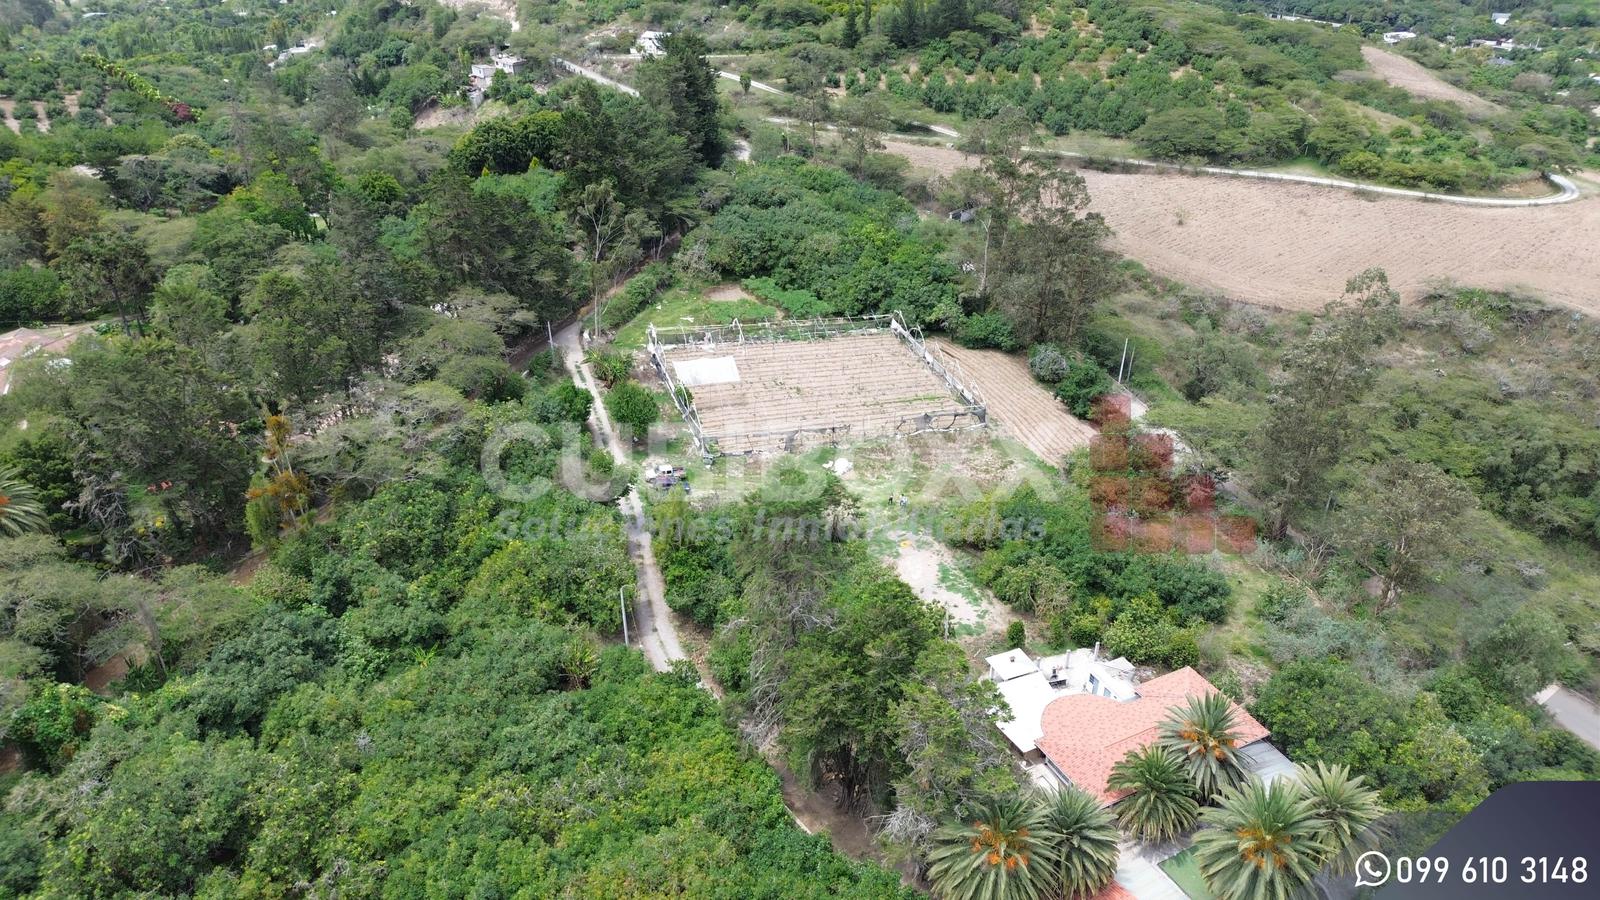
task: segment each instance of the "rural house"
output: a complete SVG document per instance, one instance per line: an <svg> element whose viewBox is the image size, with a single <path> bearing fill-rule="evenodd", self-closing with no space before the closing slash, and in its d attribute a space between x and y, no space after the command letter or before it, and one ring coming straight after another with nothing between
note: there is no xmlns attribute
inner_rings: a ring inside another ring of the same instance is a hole
<svg viewBox="0 0 1600 900"><path fill-rule="evenodd" d="M1193 668L1185 667L1142 683L1134 682L1134 667L1125 659L1102 660L1097 649L1079 649L1060 656L1031 660L1023 650L1014 650L988 658L990 675L1010 708L1010 716L996 724L1030 766L1035 781L1046 786L1074 785L1109 806L1123 797L1106 786L1114 765L1130 753L1156 741L1160 725L1173 707L1184 705L1189 698L1215 693L1217 689ZM1294 772L1294 765L1266 740L1269 731L1247 712L1233 704L1240 741L1241 764L1249 772L1270 780Z"/></svg>
<svg viewBox="0 0 1600 900"><path fill-rule="evenodd" d="M497 72L503 72L509 74L521 74L525 66L525 60L520 57L508 54L494 54L488 63L472 63L470 75L473 79L487 82L491 81Z"/></svg>

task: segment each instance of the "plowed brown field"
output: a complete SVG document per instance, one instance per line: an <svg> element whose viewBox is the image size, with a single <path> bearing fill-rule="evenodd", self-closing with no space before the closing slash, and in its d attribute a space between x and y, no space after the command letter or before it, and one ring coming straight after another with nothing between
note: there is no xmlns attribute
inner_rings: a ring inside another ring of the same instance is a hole
<svg viewBox="0 0 1600 900"><path fill-rule="evenodd" d="M1457 103L1469 116L1480 117L1492 115L1505 111L1489 100L1448 83L1422 65L1406 57L1372 46L1363 46L1361 50L1364 59L1379 78L1424 100L1434 99Z"/></svg>
<svg viewBox="0 0 1600 900"><path fill-rule="evenodd" d="M1049 464L1059 466L1065 455L1088 445L1096 432L1089 424L1074 417L1054 395L1034 379L1025 360L1021 357L996 351L967 349L945 341L932 341L938 350L957 363L962 380L975 389L986 406L991 422Z"/></svg>
<svg viewBox="0 0 1600 900"><path fill-rule="evenodd" d="M1315 309L1340 295L1348 278L1369 267L1382 267L1402 295L1413 300L1435 279L1450 279L1462 285L1523 291L1592 314L1600 314L1600 199L1591 196L1563 205L1521 208L1476 207L1392 197L1372 199L1349 190L1237 178L1145 173L1117 174L1082 169L1093 203L1114 231L1113 247L1158 274L1246 302L1289 309ZM945 173L976 164L974 158L950 149L894 141L888 147L922 170Z"/></svg>

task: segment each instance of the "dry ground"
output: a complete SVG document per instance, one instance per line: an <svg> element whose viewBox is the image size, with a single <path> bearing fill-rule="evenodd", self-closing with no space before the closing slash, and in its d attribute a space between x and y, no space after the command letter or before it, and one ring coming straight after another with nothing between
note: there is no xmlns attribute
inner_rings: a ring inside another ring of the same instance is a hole
<svg viewBox="0 0 1600 900"><path fill-rule="evenodd" d="M728 282L713 286L704 292L705 298L712 301L721 302L729 302L756 299L736 283Z"/></svg>
<svg viewBox="0 0 1600 900"><path fill-rule="evenodd" d="M1050 465L1060 465L1063 457L1088 445L1095 433L1093 427L1073 416L1053 394L1033 378L1025 360L1018 356L990 350L973 350L942 341L934 341L941 355L954 359L959 369L958 377L975 389L986 406L992 424L1012 437Z"/></svg>
<svg viewBox="0 0 1600 900"><path fill-rule="evenodd" d="M976 654L994 642L1010 622L1018 618L1014 612L996 600L989 591L971 582L960 570L953 550L929 535L904 531L893 531L886 536L892 543L890 563L898 576L922 600L946 612L949 633L964 640Z"/></svg>
<svg viewBox="0 0 1600 900"><path fill-rule="evenodd" d="M711 349L683 348L667 351L668 364L732 356L738 368L738 381L690 387L703 428L724 452L795 449L786 445L791 435L798 435L798 446L806 446L805 438L823 429L845 429L835 438L852 440L924 430L917 420L928 415L933 426L949 425L940 414L963 408L960 400L892 334L850 334L823 340L742 344Z"/></svg>
<svg viewBox="0 0 1600 900"><path fill-rule="evenodd" d="M1115 233L1112 246L1159 275L1247 302L1288 309L1313 310L1338 297L1347 278L1369 267L1382 267L1405 298L1416 299L1434 279L1448 279L1467 286L1523 291L1596 316L1600 313L1600 198L1592 196L1561 205L1518 208L1478 207L1363 194L1349 190L1236 178L1143 173L1117 174L1083 170L1095 211L1102 213ZM891 141L889 151L906 156L916 168L944 174L974 164L974 159L951 149Z"/></svg>
<svg viewBox="0 0 1600 900"><path fill-rule="evenodd" d="M1470 117L1481 118L1504 112L1501 107L1482 97L1450 84L1425 67L1410 59L1373 46L1362 46L1362 55L1377 77L1423 100L1442 100L1458 104Z"/></svg>
<svg viewBox="0 0 1600 900"><path fill-rule="evenodd" d="M8 391L10 367L16 362L38 352L61 353L82 334L92 329L92 323L68 326L54 325L36 328L19 328L0 335L0 395Z"/></svg>

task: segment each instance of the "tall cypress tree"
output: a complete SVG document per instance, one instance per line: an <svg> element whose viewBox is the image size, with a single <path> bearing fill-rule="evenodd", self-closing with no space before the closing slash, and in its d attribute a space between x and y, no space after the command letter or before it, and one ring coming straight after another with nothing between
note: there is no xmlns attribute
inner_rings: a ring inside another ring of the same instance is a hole
<svg viewBox="0 0 1600 900"><path fill-rule="evenodd" d="M706 60L707 47L700 35L680 31L662 40L664 54L647 61L640 68L641 92L646 100L666 114L674 131L684 137L689 148L703 164L713 167L719 166L728 147L719 124L719 100L716 90L717 73Z"/></svg>
<svg viewBox="0 0 1600 900"><path fill-rule="evenodd" d="M842 45L847 48L853 48L857 46L861 36L857 20L857 8L852 4L847 14L841 39Z"/></svg>
<svg viewBox="0 0 1600 900"><path fill-rule="evenodd" d="M917 46L922 36L920 5L919 0L902 0L898 14L895 18L891 28L891 39L899 46L909 48Z"/></svg>

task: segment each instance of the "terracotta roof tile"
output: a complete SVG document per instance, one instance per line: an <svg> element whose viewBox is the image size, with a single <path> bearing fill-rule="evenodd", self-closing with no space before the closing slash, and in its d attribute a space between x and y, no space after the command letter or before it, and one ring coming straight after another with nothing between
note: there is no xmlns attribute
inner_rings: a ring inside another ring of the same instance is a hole
<svg viewBox="0 0 1600 900"><path fill-rule="evenodd" d="M1112 767L1130 752L1155 742L1159 726L1171 707L1183 704L1189 697L1209 695L1217 690L1210 682L1189 666L1139 684L1137 699L1123 702L1092 694L1073 694L1053 700L1044 710L1041 724L1043 735L1037 745L1051 761L1073 784L1109 805L1124 796L1126 792L1112 792L1106 786ZM1270 732L1237 704L1232 704L1241 747L1265 738Z"/></svg>
<svg viewBox="0 0 1600 900"><path fill-rule="evenodd" d="M1098 892L1090 896L1087 900L1136 900L1136 896L1114 879Z"/></svg>

